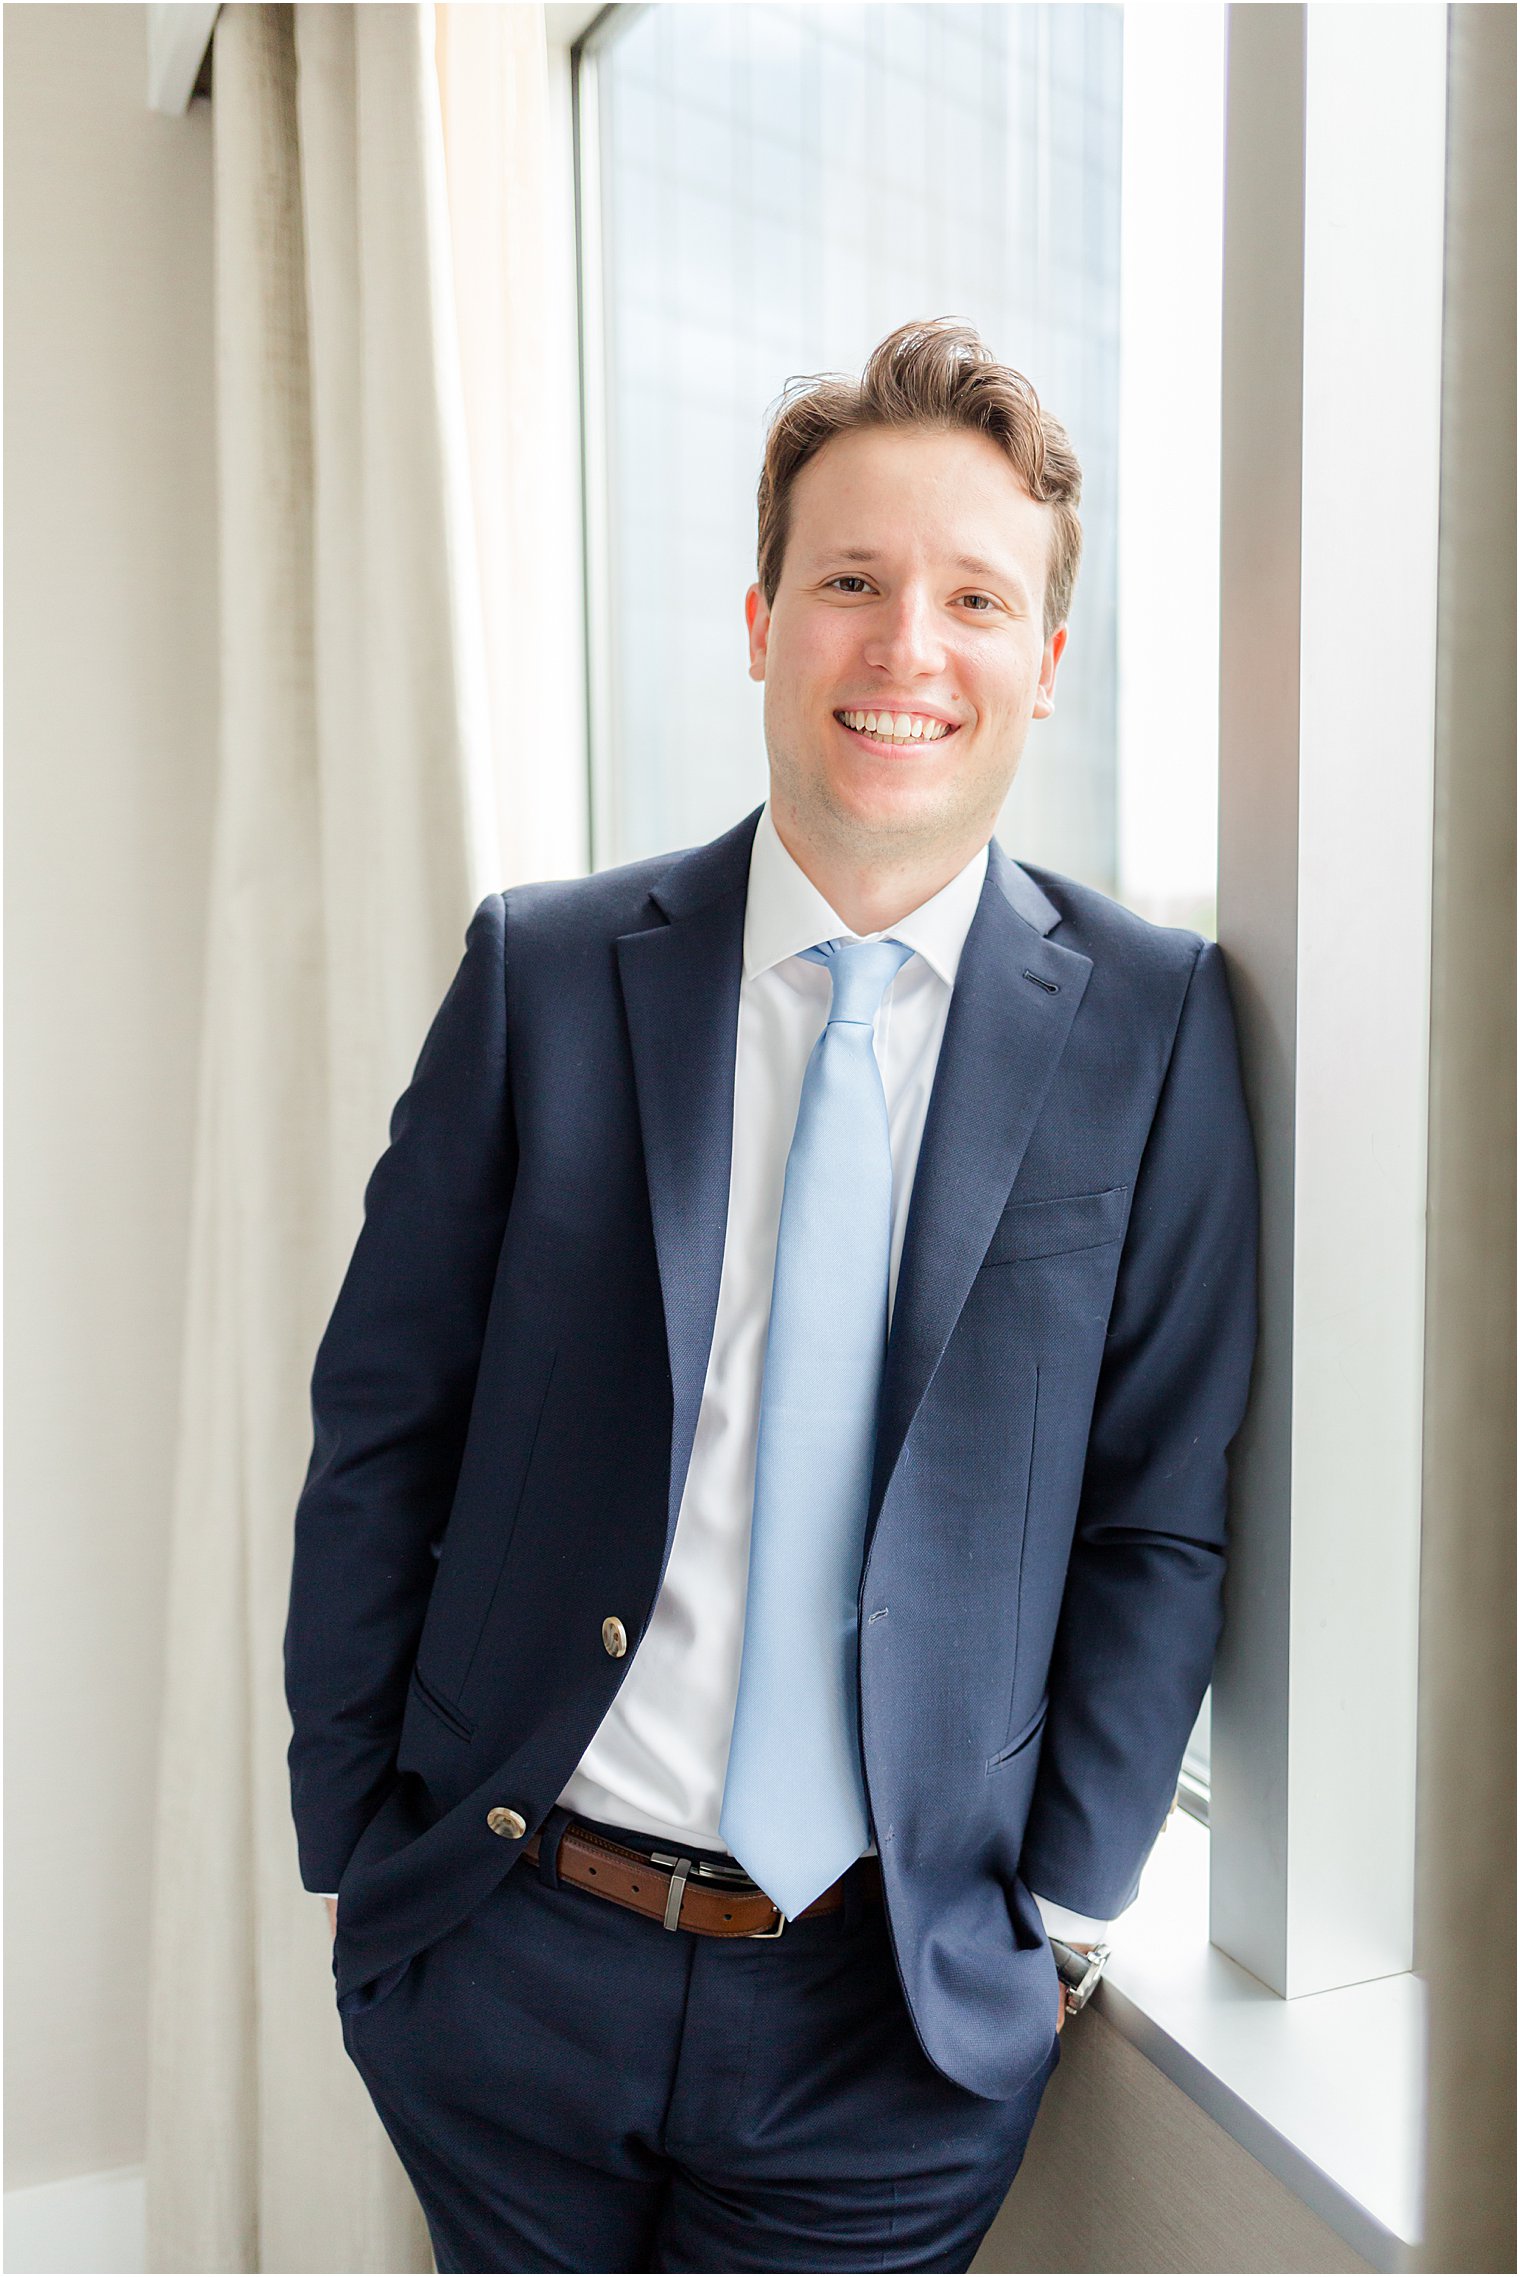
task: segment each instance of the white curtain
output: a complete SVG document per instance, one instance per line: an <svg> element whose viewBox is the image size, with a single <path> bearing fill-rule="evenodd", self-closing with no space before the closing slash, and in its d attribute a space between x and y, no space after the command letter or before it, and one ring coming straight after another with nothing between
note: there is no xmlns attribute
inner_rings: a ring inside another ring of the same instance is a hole
<svg viewBox="0 0 1520 2277"><path fill-rule="evenodd" d="M281 1654L295 1504L310 1446L308 1384L314 1351L359 1225L363 1186L481 895L504 882L440 102L431 6L224 6L214 35L213 100L220 549L221 708L180 1445L173 1530L153 1922L148 2163L149 2268L166 2271L426 2271L432 2266L420 2210L340 2041L325 1907L301 1889L289 1806Z"/></svg>

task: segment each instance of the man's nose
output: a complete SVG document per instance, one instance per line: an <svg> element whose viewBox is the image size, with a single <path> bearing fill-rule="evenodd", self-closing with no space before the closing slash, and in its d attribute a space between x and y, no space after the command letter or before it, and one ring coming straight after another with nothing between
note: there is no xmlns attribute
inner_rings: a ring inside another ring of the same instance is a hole
<svg viewBox="0 0 1520 2277"><path fill-rule="evenodd" d="M884 603L883 614L877 617L864 652L867 663L884 668L895 677L934 671L941 666L946 642L931 596L917 588L907 588L893 600Z"/></svg>

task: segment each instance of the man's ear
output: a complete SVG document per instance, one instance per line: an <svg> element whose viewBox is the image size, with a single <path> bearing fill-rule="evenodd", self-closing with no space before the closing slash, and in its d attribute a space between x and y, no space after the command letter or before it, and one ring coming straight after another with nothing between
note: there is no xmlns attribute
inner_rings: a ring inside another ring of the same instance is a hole
<svg viewBox="0 0 1520 2277"><path fill-rule="evenodd" d="M770 614L758 584L751 584L745 596L745 613L749 639L749 676L756 681L764 681Z"/></svg>
<svg viewBox="0 0 1520 2277"><path fill-rule="evenodd" d="M1039 719L1051 716L1054 710L1054 690L1057 668L1068 638L1068 627L1063 624L1053 634L1045 647L1032 718Z"/></svg>

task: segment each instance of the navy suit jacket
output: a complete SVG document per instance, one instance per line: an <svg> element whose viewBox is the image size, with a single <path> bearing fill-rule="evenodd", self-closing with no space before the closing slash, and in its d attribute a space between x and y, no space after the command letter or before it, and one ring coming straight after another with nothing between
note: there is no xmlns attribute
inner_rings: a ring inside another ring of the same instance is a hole
<svg viewBox="0 0 1520 2277"><path fill-rule="evenodd" d="M1222 954L1195 932L1152 925L1092 888L1007 857L995 838L951 1001L912 1194L885 1368L860 1597L860 1744L896 1962L919 2041L938 2068L984 2097L1011 2096L1048 2056L1057 2000L1054 1961L1030 1890L1100 1918L1125 1908L1166 1814L1221 1631L1229 1447L1243 1416L1256 1334L1257 1180ZM522 1852L486 1823L498 1804L541 1824L608 1710L648 1624L673 1538L709 1355L724 1246L744 911L755 812L708 845L579 879L517 887L483 901L365 1194L365 1221L315 1362L313 1454L298 1505L285 1655L293 1803L304 1883L341 1893L334 1969L340 1995L440 1938L491 1894ZM613 1612L627 1627L630 1657L609 1658L600 1625Z"/></svg>

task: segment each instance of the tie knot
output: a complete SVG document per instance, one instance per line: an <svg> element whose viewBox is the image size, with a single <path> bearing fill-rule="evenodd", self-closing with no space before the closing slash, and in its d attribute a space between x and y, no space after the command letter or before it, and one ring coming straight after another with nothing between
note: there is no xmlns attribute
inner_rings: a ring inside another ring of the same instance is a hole
<svg viewBox="0 0 1520 2277"><path fill-rule="evenodd" d="M913 951L910 946L890 937L873 941L834 939L801 952L830 973L833 991L828 1025L847 1023L871 1026L887 986Z"/></svg>

